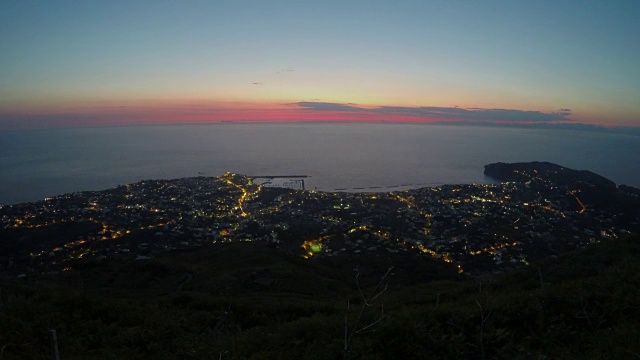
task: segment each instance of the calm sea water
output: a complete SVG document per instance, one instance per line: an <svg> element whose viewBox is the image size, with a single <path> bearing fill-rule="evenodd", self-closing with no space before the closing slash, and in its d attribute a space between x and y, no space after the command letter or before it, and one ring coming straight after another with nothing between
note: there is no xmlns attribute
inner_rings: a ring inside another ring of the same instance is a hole
<svg viewBox="0 0 640 360"><path fill-rule="evenodd" d="M310 175L306 182L307 189L330 190L338 188L381 187L380 191L392 189L455 183L486 183L492 180L483 176L483 165L494 162L548 161L572 168L592 170L616 182L640 187L640 137L583 131L400 124L303 123L215 123L196 125L166 125L0 132L0 205L39 200L48 196L84 190L99 190L144 179L167 179L202 175L217 176L227 171L250 175Z"/></svg>

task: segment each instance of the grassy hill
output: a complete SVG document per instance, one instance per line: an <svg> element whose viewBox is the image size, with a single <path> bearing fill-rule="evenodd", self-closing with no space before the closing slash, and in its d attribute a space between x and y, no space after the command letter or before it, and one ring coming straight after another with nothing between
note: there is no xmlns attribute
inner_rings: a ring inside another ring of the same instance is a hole
<svg viewBox="0 0 640 360"><path fill-rule="evenodd" d="M280 250L250 243L234 243L210 249L176 252L148 260L129 261L114 259L75 263L73 271L33 280L0 281L0 359L49 359L51 352L51 328L57 331L61 359L336 359L348 357L354 359L626 359L640 358L640 264L640 237L632 236L561 255L508 274L475 278L459 275L453 267L421 257L402 256L354 257L347 259L300 259ZM364 305L364 298L380 293L379 297ZM350 341L345 354L345 323Z"/></svg>

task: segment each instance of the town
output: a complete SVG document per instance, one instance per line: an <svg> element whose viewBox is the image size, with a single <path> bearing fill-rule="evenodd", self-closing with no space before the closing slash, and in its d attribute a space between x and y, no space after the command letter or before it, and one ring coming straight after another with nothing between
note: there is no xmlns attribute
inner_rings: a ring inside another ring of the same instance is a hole
<svg viewBox="0 0 640 360"><path fill-rule="evenodd" d="M0 276L9 278L57 274L61 271L71 271L79 263L117 257L143 261L165 252L232 242L260 242L309 261L325 257L384 256L391 253L430 257L449 264L464 274L498 273L528 265L531 261L622 236L640 229L637 211L640 200L636 189L620 186L607 208L584 198L582 187L552 181L532 167L526 171L516 170L526 180L489 184L448 185L385 193L363 193L326 192L265 187L242 175L227 173L220 177L199 177L170 180L147 180L102 191L72 193L48 198L43 201L0 207ZM611 210L620 201L627 205Z"/></svg>

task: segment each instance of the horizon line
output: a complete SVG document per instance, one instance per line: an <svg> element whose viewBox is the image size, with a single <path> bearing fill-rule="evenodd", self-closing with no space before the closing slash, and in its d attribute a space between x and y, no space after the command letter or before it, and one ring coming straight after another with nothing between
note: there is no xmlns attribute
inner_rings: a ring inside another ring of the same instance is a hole
<svg viewBox="0 0 640 360"><path fill-rule="evenodd" d="M189 126L200 125L235 124L367 124L390 125L428 125L476 127L519 128L559 130L577 130L593 132L605 132L640 136L640 127L613 125L601 125L573 122L552 122L536 123L481 121L414 121L392 120L307 120L278 120L235 119L229 120L183 121L163 121L135 122L123 124L56 124L50 126L17 127L0 129L0 133L7 132L38 131L71 129L107 128L130 127L159 126L176 126L185 125Z"/></svg>

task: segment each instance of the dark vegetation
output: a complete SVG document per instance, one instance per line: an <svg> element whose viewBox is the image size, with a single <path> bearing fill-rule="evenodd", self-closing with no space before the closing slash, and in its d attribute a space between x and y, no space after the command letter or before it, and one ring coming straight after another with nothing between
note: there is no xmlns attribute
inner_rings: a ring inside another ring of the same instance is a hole
<svg viewBox="0 0 640 360"><path fill-rule="evenodd" d="M235 243L213 248L174 252L149 260L104 259L74 263L74 269L52 277L0 281L0 359L49 359L51 354L51 329L56 329L61 359L340 359L636 359L640 358L640 236L630 236L554 257L507 274L478 277L457 275L456 269L430 259L411 256L301 259L286 252L253 243ZM359 329L380 319L373 327L352 337L347 355L344 351L345 316L351 327L358 321L359 310L363 309ZM361 305L391 266L387 289L367 307Z"/></svg>

